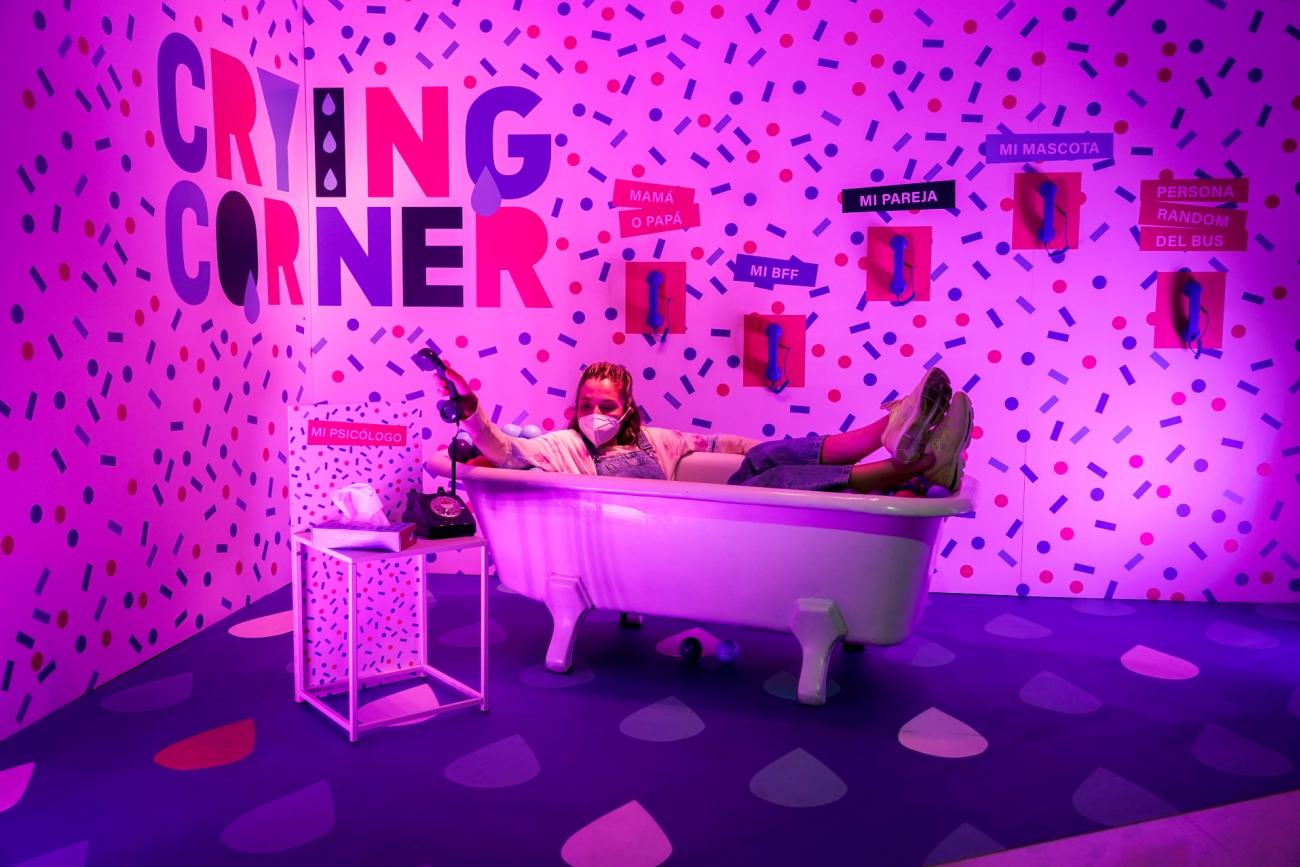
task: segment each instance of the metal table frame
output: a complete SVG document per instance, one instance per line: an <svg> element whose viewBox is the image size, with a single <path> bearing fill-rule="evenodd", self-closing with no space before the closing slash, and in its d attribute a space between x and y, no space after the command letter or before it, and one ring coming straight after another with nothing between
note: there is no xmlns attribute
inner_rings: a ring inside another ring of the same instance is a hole
<svg viewBox="0 0 1300 867"><path fill-rule="evenodd" d="M313 706L348 733L349 741L356 742L361 732L418 718L431 718L445 712L477 705L482 712L488 710L488 610L489 598L486 539L479 535L438 540L419 539L415 545L399 552L341 548L333 549L313 544L310 532L296 532L292 537L294 693L295 701ZM357 565L387 560L417 558L419 573L419 597L417 624L419 639L419 661L417 665L365 677L357 676ZM480 687L476 690L428 664L426 555L476 548L480 550ZM304 589L310 572L308 558L311 550L340 561L346 565L348 626L347 645L347 678L307 687L305 682L305 657ZM358 690L364 688L413 677L435 679L462 694L466 698L427 710L360 722L358 718ZM348 693L348 714L344 716L322 701L323 697L344 691Z"/></svg>

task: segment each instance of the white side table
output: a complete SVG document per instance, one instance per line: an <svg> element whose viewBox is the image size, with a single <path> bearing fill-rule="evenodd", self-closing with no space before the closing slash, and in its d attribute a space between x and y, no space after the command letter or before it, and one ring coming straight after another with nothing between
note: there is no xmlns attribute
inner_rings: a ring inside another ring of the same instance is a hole
<svg viewBox="0 0 1300 867"><path fill-rule="evenodd" d="M417 718L430 717L452 710L477 705L482 712L488 710L488 616L487 551L485 538L480 535L439 540L420 539L411 547L399 552L323 547L313 543L310 532L293 533L292 567L294 626L294 655L295 701L309 703L346 731L351 742L357 742L360 732ZM426 573L426 555L474 548L480 549L480 688L476 690L428 664ZM417 629L419 653L417 665L362 677L357 672L357 565L388 560L408 560L413 558L418 562L419 584ZM304 593L309 577L308 557L311 550L345 563L347 586L347 678L308 687L305 682L305 653ZM358 689L407 678L434 678L466 697L434 708L361 722L358 718ZM348 712L346 717L326 704L321 698L345 690L348 696Z"/></svg>

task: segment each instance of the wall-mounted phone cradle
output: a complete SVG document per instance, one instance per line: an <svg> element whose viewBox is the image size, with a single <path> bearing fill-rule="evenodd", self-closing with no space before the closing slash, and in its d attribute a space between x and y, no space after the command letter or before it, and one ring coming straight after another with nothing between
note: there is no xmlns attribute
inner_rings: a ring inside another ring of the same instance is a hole
<svg viewBox="0 0 1300 867"><path fill-rule="evenodd" d="M1190 348L1198 359L1205 348L1217 349L1222 347L1226 275L1221 272L1195 272L1186 269L1175 272L1158 272L1156 285L1155 348Z"/></svg>
<svg viewBox="0 0 1300 867"><path fill-rule="evenodd" d="M626 263L625 332L631 334L650 334L663 343L669 333L684 333L686 329L686 262L631 261Z"/></svg>
<svg viewBox="0 0 1300 867"><path fill-rule="evenodd" d="M898 227L887 226L874 226L867 229L867 300L887 301L893 306L903 306L914 301L929 301L930 290L932 249L932 228L928 226Z"/></svg>
<svg viewBox="0 0 1300 867"><path fill-rule="evenodd" d="M1015 174L1013 189L1013 205L1012 248L1018 250L1044 250L1059 255L1070 249L1077 249L1079 242L1080 220L1080 206L1086 199L1082 192L1081 172L1024 172Z"/></svg>
<svg viewBox="0 0 1300 867"><path fill-rule="evenodd" d="M747 387L764 387L778 394L788 387L804 387L805 381L806 319L801 315L747 314L744 319L743 350L743 385Z"/></svg>

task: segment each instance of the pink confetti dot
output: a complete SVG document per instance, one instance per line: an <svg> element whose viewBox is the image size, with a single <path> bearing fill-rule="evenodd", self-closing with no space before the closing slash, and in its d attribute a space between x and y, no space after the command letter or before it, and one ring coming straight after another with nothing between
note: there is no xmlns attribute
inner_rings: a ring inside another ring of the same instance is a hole
<svg viewBox="0 0 1300 867"><path fill-rule="evenodd" d="M1174 392L1171 398L1174 405L1183 405L1186 401L1186 395L1181 392Z"/></svg>
<svg viewBox="0 0 1300 867"><path fill-rule="evenodd" d="M1161 498L1166 498L1171 494L1171 489L1166 485L1160 485L1157 489L1157 495Z"/></svg>
<svg viewBox="0 0 1300 867"><path fill-rule="evenodd" d="M1059 475L1064 474L1068 471L1068 464L1063 461L1059 461L1054 464L1053 470Z"/></svg>
<svg viewBox="0 0 1300 867"><path fill-rule="evenodd" d="M1151 545L1154 541L1154 537L1152 533L1148 532L1144 532L1139 536L1141 544L1146 545Z"/></svg>
<svg viewBox="0 0 1300 867"><path fill-rule="evenodd" d="M1215 411L1222 411L1226 406L1226 401L1220 397L1215 397L1211 403L1211 408Z"/></svg>
<svg viewBox="0 0 1300 867"><path fill-rule="evenodd" d="M1146 594L1148 600L1155 601L1161 598L1161 594L1159 589L1153 587L1149 588Z"/></svg>
<svg viewBox="0 0 1300 867"><path fill-rule="evenodd" d="M344 373L340 370L335 370L332 375L333 381L337 383L343 382L344 377Z"/></svg>
<svg viewBox="0 0 1300 867"><path fill-rule="evenodd" d="M1082 360L1082 364L1085 369L1093 369L1096 365L1097 362L1095 356L1087 355Z"/></svg>
<svg viewBox="0 0 1300 867"><path fill-rule="evenodd" d="M1082 592L1084 586L1081 580L1075 580L1070 583L1069 588L1071 592L1077 594Z"/></svg>
<svg viewBox="0 0 1300 867"><path fill-rule="evenodd" d="M1143 464L1143 458L1139 455L1132 455L1129 460L1130 466L1134 468L1140 468Z"/></svg>
<svg viewBox="0 0 1300 867"><path fill-rule="evenodd" d="M1049 584L1054 580L1054 576L1051 570L1041 570L1039 577L1040 583Z"/></svg>
<svg viewBox="0 0 1300 867"><path fill-rule="evenodd" d="M1260 463L1257 467L1257 473L1261 476L1266 476L1270 475L1272 469L1270 463L1264 462L1266 463Z"/></svg>
<svg viewBox="0 0 1300 867"><path fill-rule="evenodd" d="M1073 529L1069 527L1063 527L1060 532L1060 535L1063 540L1070 540L1074 538L1075 533Z"/></svg>
<svg viewBox="0 0 1300 867"><path fill-rule="evenodd" d="M1126 319L1121 316L1116 316L1112 321L1112 325L1115 330L1121 330L1125 328L1127 324Z"/></svg>

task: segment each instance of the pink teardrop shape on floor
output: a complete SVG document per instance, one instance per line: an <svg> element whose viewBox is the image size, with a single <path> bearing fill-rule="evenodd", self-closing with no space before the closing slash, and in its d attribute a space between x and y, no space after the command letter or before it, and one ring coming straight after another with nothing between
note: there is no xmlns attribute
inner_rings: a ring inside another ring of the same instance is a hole
<svg viewBox="0 0 1300 867"><path fill-rule="evenodd" d="M0 772L0 814L16 805L21 799L25 793L31 778L34 768L34 761L11 767Z"/></svg>
<svg viewBox="0 0 1300 867"><path fill-rule="evenodd" d="M672 845L660 826L638 801L633 800L595 820L572 835L562 847L561 855L564 861L575 867L653 867L664 862L672 853Z"/></svg>

